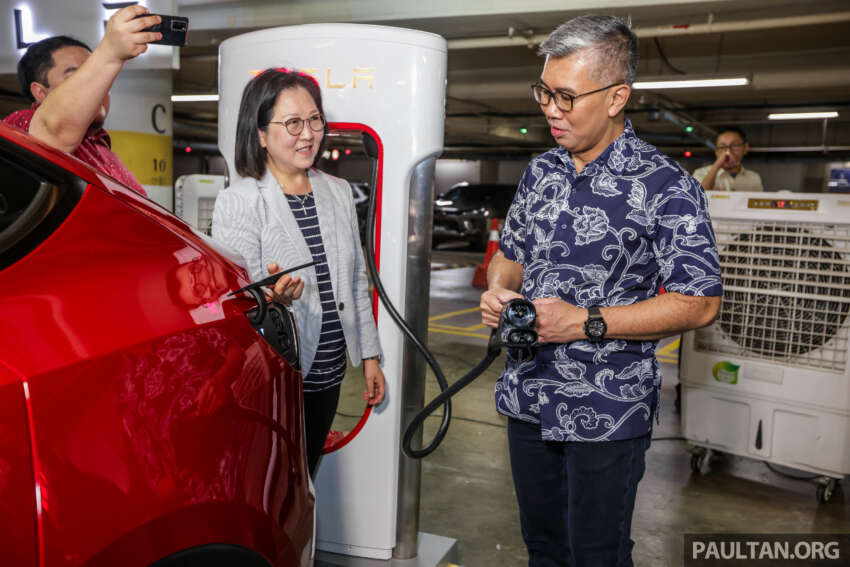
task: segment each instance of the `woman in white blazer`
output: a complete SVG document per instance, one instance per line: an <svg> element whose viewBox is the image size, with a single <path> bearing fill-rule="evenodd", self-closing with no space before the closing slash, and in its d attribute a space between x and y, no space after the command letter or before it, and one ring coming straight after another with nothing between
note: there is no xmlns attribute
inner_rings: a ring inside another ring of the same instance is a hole
<svg viewBox="0 0 850 567"><path fill-rule="evenodd" d="M277 299L293 308L300 340L308 462L313 476L337 407L341 381L346 370L345 350L356 367L362 359L366 384L364 398L371 406L381 403L385 392L385 380L379 364L382 353L374 321L351 187L344 181L313 168L327 132L318 82L308 75L284 69L268 69L250 80L243 93L238 118L235 159L236 171L242 178L219 195L213 212L212 237L244 255L252 281L257 281L281 269L317 260L317 265L280 278L273 289Z"/></svg>

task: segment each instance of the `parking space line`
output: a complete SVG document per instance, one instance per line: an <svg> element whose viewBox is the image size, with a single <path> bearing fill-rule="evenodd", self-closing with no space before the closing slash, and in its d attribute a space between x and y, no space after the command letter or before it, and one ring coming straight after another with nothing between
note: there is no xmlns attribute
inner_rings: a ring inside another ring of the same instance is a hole
<svg viewBox="0 0 850 567"><path fill-rule="evenodd" d="M660 362L675 363L678 361L678 352L680 345L680 338L677 338L656 351L656 357Z"/></svg>
<svg viewBox="0 0 850 567"><path fill-rule="evenodd" d="M480 308L476 306L476 307L442 314L435 316L429 318L429 323L435 321L444 319L459 315L480 311Z"/></svg>
<svg viewBox="0 0 850 567"><path fill-rule="evenodd" d="M480 307L475 307L466 309L440 314L429 318L429 324L428 328L429 332L454 335L474 337L480 338L485 340L489 339L489 332L486 334L475 333L474 331L488 328L484 325L479 323L467 326L449 325L434 322L458 316L480 312Z"/></svg>
<svg viewBox="0 0 850 567"><path fill-rule="evenodd" d="M450 330L432 327L429 326L428 330L431 332L454 335L474 337L480 338L485 340L489 340L489 334L485 335L469 332Z"/></svg>
<svg viewBox="0 0 850 567"><path fill-rule="evenodd" d="M436 324L430 325L430 327L447 330L470 331L474 331L479 330L485 328L485 325L479 323L474 325L468 326L456 326L450 325Z"/></svg>

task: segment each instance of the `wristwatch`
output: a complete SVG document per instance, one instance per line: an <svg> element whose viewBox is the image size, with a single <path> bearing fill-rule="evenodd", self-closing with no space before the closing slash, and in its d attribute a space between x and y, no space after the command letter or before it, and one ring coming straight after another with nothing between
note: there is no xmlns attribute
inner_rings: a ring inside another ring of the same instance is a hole
<svg viewBox="0 0 850 567"><path fill-rule="evenodd" d="M588 318L584 324L584 331L590 343L601 343L607 330L607 326L601 314L599 307L593 306L588 309Z"/></svg>

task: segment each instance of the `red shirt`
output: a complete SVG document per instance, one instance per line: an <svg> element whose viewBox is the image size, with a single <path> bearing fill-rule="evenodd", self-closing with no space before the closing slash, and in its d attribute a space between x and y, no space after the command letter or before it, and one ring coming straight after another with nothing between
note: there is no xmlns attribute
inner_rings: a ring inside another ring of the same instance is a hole
<svg viewBox="0 0 850 567"><path fill-rule="evenodd" d="M111 140L108 134L103 128L99 128L93 134L85 136L79 145L71 154L100 171L114 178L143 196L147 196L146 191L111 149ZM5 118L4 122L28 133L31 121L38 104L34 103L29 110L16 111Z"/></svg>

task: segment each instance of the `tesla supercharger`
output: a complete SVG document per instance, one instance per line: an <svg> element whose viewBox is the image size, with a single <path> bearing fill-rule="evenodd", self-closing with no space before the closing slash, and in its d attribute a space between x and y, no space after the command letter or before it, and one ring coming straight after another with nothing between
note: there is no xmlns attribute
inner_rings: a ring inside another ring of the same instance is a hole
<svg viewBox="0 0 850 567"><path fill-rule="evenodd" d="M243 88L256 72L273 66L294 69L313 75L321 86L325 113L333 131L362 131L377 143L376 186L372 188L377 204L375 254L380 276L390 300L407 316L412 304L423 301L412 292L408 241L418 237L410 232L411 219L424 214L430 224L434 160L442 152L445 114L446 42L441 36L422 32L378 26L350 24L317 24L268 29L233 37L221 43L219 55L219 145L232 177L235 173L233 158L237 115ZM324 456L316 481L317 509L317 547L322 550L379 559L391 558L396 541L402 400L402 378L407 364L404 339L381 304L378 313L378 330L385 357L384 370L387 380L387 400L369 416L360 432L344 447Z"/></svg>

